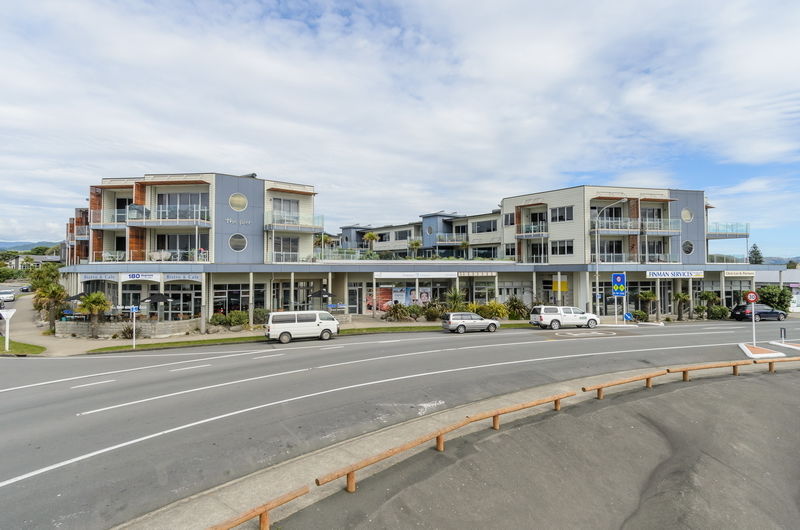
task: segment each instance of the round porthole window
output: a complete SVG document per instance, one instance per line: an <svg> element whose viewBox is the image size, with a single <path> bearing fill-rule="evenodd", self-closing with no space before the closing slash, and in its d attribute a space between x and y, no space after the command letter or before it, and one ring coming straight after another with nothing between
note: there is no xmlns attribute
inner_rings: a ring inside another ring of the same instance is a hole
<svg viewBox="0 0 800 530"><path fill-rule="evenodd" d="M432 226L428 226L426 230L427 234L430 235L433 233L433 228Z"/></svg>
<svg viewBox="0 0 800 530"><path fill-rule="evenodd" d="M690 241L684 241L682 244L682 250L686 255L692 254L692 253L694 249L694 244Z"/></svg>
<svg viewBox="0 0 800 530"><path fill-rule="evenodd" d="M243 194L239 193L235 193L229 196L229 206L234 210L238 212L244 211L248 207L248 202L247 197Z"/></svg>
<svg viewBox="0 0 800 530"><path fill-rule="evenodd" d="M681 218L685 223L689 223L693 221L694 217L694 215L692 211L686 208L684 208L681 212Z"/></svg>
<svg viewBox="0 0 800 530"><path fill-rule="evenodd" d="M241 234L232 234L229 239L229 245L231 249L238 252L242 251L246 248L247 244L247 239Z"/></svg>

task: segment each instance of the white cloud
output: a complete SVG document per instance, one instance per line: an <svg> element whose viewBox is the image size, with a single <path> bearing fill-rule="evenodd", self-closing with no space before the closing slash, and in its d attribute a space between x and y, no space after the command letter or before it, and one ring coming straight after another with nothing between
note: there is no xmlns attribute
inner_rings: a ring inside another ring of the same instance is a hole
<svg viewBox="0 0 800 530"><path fill-rule="evenodd" d="M799 73L788 53L798 48L798 7L768 2L688 2L659 6L630 2L599 2L580 5L507 1L499 5L440 2L274 4L243 0L236 2L158 2L127 5L111 2L40 2L15 6L0 22L0 143L4 146L0 160L0 208L17 205L15 221L0 223L0 239L32 239L43 230L42 219L54 227L48 238L61 237L65 213L82 204L88 187L103 177L140 175L146 172L218 171L261 175L317 185L318 208L331 232L344 223L408 222L422 213L443 209L475 214L494 208L503 196L575 184L586 173L610 174L618 184L635 175L655 185L684 186L680 175L665 169L676 144L731 162L796 162L798 150Z"/></svg>

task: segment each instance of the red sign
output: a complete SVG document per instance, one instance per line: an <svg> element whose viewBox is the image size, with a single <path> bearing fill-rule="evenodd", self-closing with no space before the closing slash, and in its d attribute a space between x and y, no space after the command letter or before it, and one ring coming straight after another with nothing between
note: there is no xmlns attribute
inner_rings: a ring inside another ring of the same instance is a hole
<svg viewBox="0 0 800 530"><path fill-rule="evenodd" d="M759 298L758 294L754 291L750 291L745 294L745 300L749 303L754 303L758 302Z"/></svg>

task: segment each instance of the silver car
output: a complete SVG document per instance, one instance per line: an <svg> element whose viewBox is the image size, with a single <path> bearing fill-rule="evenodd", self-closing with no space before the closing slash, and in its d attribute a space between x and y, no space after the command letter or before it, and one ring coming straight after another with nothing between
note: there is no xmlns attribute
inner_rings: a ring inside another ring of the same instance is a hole
<svg viewBox="0 0 800 530"><path fill-rule="evenodd" d="M15 301L15 292L12 290L4 290L0 291L0 301L7 302L11 302Z"/></svg>
<svg viewBox="0 0 800 530"><path fill-rule="evenodd" d="M469 312L456 312L452 313L447 313L442 316L442 327L450 332L463 333L467 331L482 331L495 332L500 325L497 320L484 318L477 314Z"/></svg>

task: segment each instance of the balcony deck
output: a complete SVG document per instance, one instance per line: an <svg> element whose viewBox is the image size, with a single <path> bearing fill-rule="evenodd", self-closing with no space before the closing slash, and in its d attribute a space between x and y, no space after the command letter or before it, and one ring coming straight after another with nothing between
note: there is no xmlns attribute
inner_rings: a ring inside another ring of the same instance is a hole
<svg viewBox="0 0 800 530"><path fill-rule="evenodd" d="M749 223L708 223L706 231L706 239L724 239L749 238L750 232L749 227Z"/></svg>

